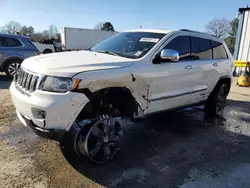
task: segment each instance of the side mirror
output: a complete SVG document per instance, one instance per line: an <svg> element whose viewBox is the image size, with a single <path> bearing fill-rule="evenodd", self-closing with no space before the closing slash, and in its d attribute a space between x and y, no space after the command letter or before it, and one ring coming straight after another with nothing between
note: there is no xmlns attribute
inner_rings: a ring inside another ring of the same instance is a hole
<svg viewBox="0 0 250 188"><path fill-rule="evenodd" d="M179 52L175 50L169 49L163 49L160 54L160 59L163 60L171 62L175 62L179 61Z"/></svg>

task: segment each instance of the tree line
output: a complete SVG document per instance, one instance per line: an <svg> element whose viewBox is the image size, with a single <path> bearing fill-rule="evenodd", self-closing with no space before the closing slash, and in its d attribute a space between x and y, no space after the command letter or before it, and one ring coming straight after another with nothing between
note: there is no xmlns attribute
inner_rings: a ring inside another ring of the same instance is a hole
<svg viewBox="0 0 250 188"><path fill-rule="evenodd" d="M96 25L94 28L95 30L108 31L115 31L114 26L109 22L100 22L97 24Z"/></svg>
<svg viewBox="0 0 250 188"><path fill-rule="evenodd" d="M222 19L214 19L209 22L205 25L206 32L224 40L228 47L231 53L235 52L234 51L236 38L238 26L238 19L236 18L231 21L228 20L224 18L220 18Z"/></svg>
<svg viewBox="0 0 250 188"><path fill-rule="evenodd" d="M54 38L60 42L60 33L58 33L58 28L53 24L49 25L49 28L40 32L35 32L35 29L31 26L22 25L18 22L14 21L10 21L6 23L5 24L4 26L0 27L0 33L16 34L30 37L32 41L37 42L38 42L44 39L47 40L53 38Z"/></svg>
<svg viewBox="0 0 250 188"><path fill-rule="evenodd" d="M1 27L0 28L0 33L16 34L30 37L32 41L36 42L40 42L42 40L48 40L53 38L58 42L60 42L60 33L58 32L58 28L53 24L49 25L49 28L40 32L36 32L34 28L31 26L22 25L18 22L14 21L10 21L6 23L5 24L5 25ZM93 29L104 31L115 31L114 28L114 26L109 22L101 22L97 24Z"/></svg>
<svg viewBox="0 0 250 188"><path fill-rule="evenodd" d="M21 35L28 36L30 37L32 41L38 42L44 39L46 40L54 38L59 42L60 42L60 33L58 32L58 28L53 24L49 25L49 28L40 32L35 32L35 29L31 26L22 25L19 23L15 21L10 21L4 24L4 26L0 27L0 33L18 34ZM224 18L220 18L222 19L214 19L208 22L205 26L206 32L220 38L224 39L225 42L229 48L229 49L233 54L235 44L237 31L238 27L238 19L236 18L231 21L228 20ZM98 22L93 29L97 30L106 31L115 31L114 26L109 22Z"/></svg>

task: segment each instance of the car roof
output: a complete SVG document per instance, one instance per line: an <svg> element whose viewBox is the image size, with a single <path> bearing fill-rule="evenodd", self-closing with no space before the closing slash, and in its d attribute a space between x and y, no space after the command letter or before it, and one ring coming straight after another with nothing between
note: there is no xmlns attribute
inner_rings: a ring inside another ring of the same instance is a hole
<svg viewBox="0 0 250 188"><path fill-rule="evenodd" d="M13 37L21 39L29 39L29 37L25 36L18 35L12 34L4 34L0 33L0 37Z"/></svg>
<svg viewBox="0 0 250 188"><path fill-rule="evenodd" d="M171 30L156 29L137 29L133 30L129 30L124 32L145 32L158 33L167 34L171 32Z"/></svg>
<svg viewBox="0 0 250 188"><path fill-rule="evenodd" d="M215 36L208 33L197 31L185 29L182 29L176 32L185 33L192 34L192 36L200 37L203 38L216 41L224 43L223 42L223 40Z"/></svg>
<svg viewBox="0 0 250 188"><path fill-rule="evenodd" d="M137 29L133 30L129 30L124 32L143 32L160 33L164 34L175 33L179 33L194 34L198 37L206 38L211 40L220 41L218 42L223 42L222 40L214 36L207 33L196 31L185 29L175 30L171 30L155 29Z"/></svg>

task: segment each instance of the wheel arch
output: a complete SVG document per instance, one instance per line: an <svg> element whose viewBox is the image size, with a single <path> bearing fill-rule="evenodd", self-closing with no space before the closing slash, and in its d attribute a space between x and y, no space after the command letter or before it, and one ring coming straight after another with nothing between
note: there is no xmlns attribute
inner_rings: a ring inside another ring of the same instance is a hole
<svg viewBox="0 0 250 188"><path fill-rule="evenodd" d="M80 89L76 92L84 93L83 94L88 97L90 101L85 105L81 111L78 116L84 116L90 113L86 113L86 111L90 112L91 110L94 111L95 105L98 105L98 101L104 100L108 103L113 104L120 111L122 116L124 116L132 118L134 117L134 113L138 113L140 107L139 103L138 103L130 90L126 87L106 87L108 88L103 88L98 90L94 92L92 92L88 89Z"/></svg>
<svg viewBox="0 0 250 188"><path fill-rule="evenodd" d="M230 76L224 76L220 77L220 78L217 83L216 82L215 89L213 90L218 89L219 86L222 86L220 85L225 83L228 87L228 94L230 91L232 79Z"/></svg>
<svg viewBox="0 0 250 188"><path fill-rule="evenodd" d="M4 70L8 62L9 63L11 61L16 59L22 61L25 59L19 56L12 56L7 58L6 58L3 62L1 66L1 70L2 68Z"/></svg>
<svg viewBox="0 0 250 188"><path fill-rule="evenodd" d="M43 50L43 53L46 54L45 52L47 51L49 53L53 53L53 50L52 50L48 48L47 48Z"/></svg>

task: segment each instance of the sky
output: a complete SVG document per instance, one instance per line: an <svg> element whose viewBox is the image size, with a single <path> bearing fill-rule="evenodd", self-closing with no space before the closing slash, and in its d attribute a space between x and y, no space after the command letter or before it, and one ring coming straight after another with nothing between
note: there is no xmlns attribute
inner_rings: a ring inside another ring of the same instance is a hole
<svg viewBox="0 0 250 188"><path fill-rule="evenodd" d="M115 0L0 0L0 26L2 26L9 21L16 21L23 25L31 26L35 27L35 31L41 31L49 28L50 23L56 25L59 29L63 27L94 28L97 23L107 21L111 22L117 31L122 31L132 29L142 28L167 29L175 30L184 28L193 30L204 31L204 25L211 20L215 18L225 18L231 20L235 18L238 12L238 8L244 8L247 4L250 6L250 0L163 0L127 0L123 1Z"/></svg>

